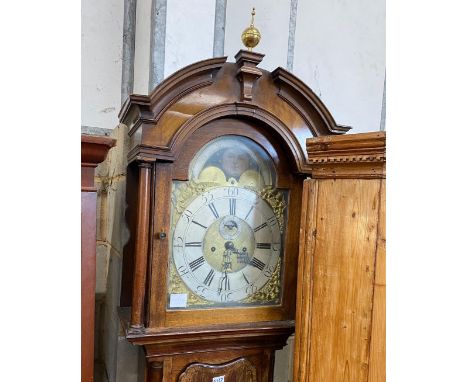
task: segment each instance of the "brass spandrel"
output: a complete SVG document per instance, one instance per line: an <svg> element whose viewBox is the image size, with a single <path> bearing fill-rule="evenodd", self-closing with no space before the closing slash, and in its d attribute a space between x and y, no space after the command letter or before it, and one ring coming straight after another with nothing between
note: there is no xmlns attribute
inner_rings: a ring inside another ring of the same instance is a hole
<svg viewBox="0 0 468 382"><path fill-rule="evenodd" d="M242 302L247 303L268 303L279 304L281 295L281 264L282 262L280 258L270 279L265 286L255 293L242 300Z"/></svg>

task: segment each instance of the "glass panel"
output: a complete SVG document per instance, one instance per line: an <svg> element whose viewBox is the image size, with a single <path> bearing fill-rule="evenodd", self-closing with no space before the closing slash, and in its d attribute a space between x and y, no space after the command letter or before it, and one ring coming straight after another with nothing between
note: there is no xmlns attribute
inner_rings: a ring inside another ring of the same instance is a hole
<svg viewBox="0 0 468 382"><path fill-rule="evenodd" d="M266 186L271 186L275 184L276 173L271 164L271 160L265 151L250 139L244 137L228 136L224 136L216 139L204 146L194 158L191 163L189 171L189 178L200 181L226 183L233 184L237 183L241 186L262 189Z"/></svg>

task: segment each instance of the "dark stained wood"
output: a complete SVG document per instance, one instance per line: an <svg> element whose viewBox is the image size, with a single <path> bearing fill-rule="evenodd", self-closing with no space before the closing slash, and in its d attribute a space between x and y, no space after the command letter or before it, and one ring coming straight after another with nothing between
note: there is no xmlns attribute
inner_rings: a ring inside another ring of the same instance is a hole
<svg viewBox="0 0 468 382"><path fill-rule="evenodd" d="M151 266L149 271L151 274L149 281L149 306L148 310L149 318L149 328L165 326L166 312L166 295L168 262L169 244L170 218L169 207L171 203L172 184L171 179L173 165L168 163L156 163L155 177L159 180L155 186L155 199L153 219L153 225L154 229L151 241L152 253ZM166 235L165 239L161 239L160 234L163 231Z"/></svg>
<svg viewBox="0 0 468 382"><path fill-rule="evenodd" d="M334 164L324 170L318 169L318 179L310 179L305 182L299 258L294 378L298 382L347 381L364 382L385 380L385 366L382 355L385 334L383 310L385 297L378 288L378 283L384 280L383 256L384 248L383 234L384 189L385 134L380 132L339 137L315 138L308 142L309 156L312 160L322 158L324 163ZM368 165L369 157L373 157L374 165L380 171L372 171ZM314 164L313 175L317 169Z"/></svg>
<svg viewBox="0 0 468 382"><path fill-rule="evenodd" d="M226 382L228 381L258 382L256 368L245 358L241 358L225 364L214 365L203 363L197 363L189 365L183 373L179 376L178 381L183 382L212 382L213 378L223 376Z"/></svg>
<svg viewBox="0 0 468 382"><path fill-rule="evenodd" d="M103 136L99 136L87 135L83 134L81 137L81 160L82 166L91 167L96 167L99 163L103 162L106 157L108 152L111 148L115 146L116 140L112 138ZM84 181L88 184L88 179ZM83 184L83 178L82 181Z"/></svg>
<svg viewBox="0 0 468 382"><path fill-rule="evenodd" d="M122 107L119 116L120 120L132 121L132 125L127 125L133 129L137 129L142 121L140 120L158 118L161 112L166 110L172 104L182 96L195 90L212 84L215 75L226 61L227 57L218 57L201 61L190 65L179 70L167 78L148 95L141 95L131 94ZM130 129L130 134L133 135L133 131ZM136 111L137 115L132 114Z"/></svg>
<svg viewBox="0 0 468 382"><path fill-rule="evenodd" d="M82 206L81 221L81 228L82 232L81 243L81 305L81 336L82 350L81 354L82 370L82 382L86 382L93 381L94 363L94 325L95 307L96 261L95 257L96 237L96 192L82 192L81 199Z"/></svg>
<svg viewBox="0 0 468 382"><path fill-rule="evenodd" d="M152 362L147 365L145 382L163 382L163 368L164 364L160 362Z"/></svg>
<svg viewBox="0 0 468 382"><path fill-rule="evenodd" d="M132 303L132 296L134 269L135 261L134 257L137 217L138 219L137 209L132 207L138 205L138 188L139 170L138 163L134 162L127 167L126 182L126 206L128 206L125 210L125 219L129 232L129 238L123 249L122 270L120 306L123 307L130 307Z"/></svg>
<svg viewBox="0 0 468 382"><path fill-rule="evenodd" d="M199 371L198 366L205 366L203 371L208 371L208 375L204 374L203 377L208 377L211 379L201 379L211 382L213 377L211 374L217 370L227 374L230 378L225 378L225 382L234 381L244 381L244 379L237 379L233 371L238 372L237 368L241 359L245 360L242 364L250 364L256 376L258 382L272 382L273 374L274 351L257 348L246 348L248 349L221 350L192 353L188 352L175 356L167 356L157 357L158 361L153 361L153 358L149 358L147 369L147 380L152 382L161 381L161 369L164 382L179 382L180 378L187 377L187 372L191 367L195 366L195 372ZM211 372L205 369L213 369ZM148 379L150 377L155 379Z"/></svg>
<svg viewBox="0 0 468 382"><path fill-rule="evenodd" d="M231 119L224 119L208 123L196 131L182 148L179 156L173 164L159 162L155 163L157 181L155 188L155 200L153 219L154 233L149 240L153 255L150 270L151 274L149 296L149 328L165 326L165 327L202 325L208 322L213 324L226 322L237 323L247 320L254 321L267 321L275 319L290 320L294 318L295 306L296 278L299 226L301 211L302 187L303 175L291 175L297 171L291 158L291 153L287 153L279 142L277 135L264 127L253 124L247 121ZM188 180L188 166L191 160L201 147L211 140L221 135L233 135L243 135L255 141L268 152L277 168L278 173L277 188L289 189L289 209L285 240L285 259L284 280L285 286L282 306L266 308L250 308L246 311L241 311L237 308L217 310L215 316L210 308L199 312L195 315L190 311L166 311L166 298L161 298L161 293L166 290L169 240L158 240L158 232L169 232L170 224L170 206L171 185L172 179L183 180Z"/></svg>
<svg viewBox="0 0 468 382"><path fill-rule="evenodd" d="M189 66L176 73L161 83L149 96L131 95L124 105L120 114L121 122L129 126L131 139L129 161L144 159L149 160L173 160L183 143L181 133L190 135L189 128L185 125L190 122L195 129L212 120L226 117L244 115L258 124L265 120L270 127L282 133L290 150L294 151L301 168L307 168L306 154L306 141L307 137L334 134L342 134L350 128L337 125L326 108L317 96L305 84L292 74L280 68L272 73L260 69L261 75L254 81L251 77L252 86L246 100L246 94L242 87L245 82L241 82L238 75L239 63L227 63L225 57L202 61ZM247 62L247 57L245 53L240 55L246 57L242 62ZM253 69L258 74L257 69L254 65Z"/></svg>
<svg viewBox="0 0 468 382"><path fill-rule="evenodd" d="M96 263L96 191L94 184L94 171L98 164L104 160L110 148L114 146L116 142L115 140L107 137L100 137L81 135L81 152L82 156L81 161L81 344L82 348L81 355L81 382L88 382L93 381L94 361L94 327L95 305Z"/></svg>
<svg viewBox="0 0 468 382"><path fill-rule="evenodd" d="M237 77L241 83L241 101L252 101L252 91L254 83L258 78L262 76L262 71L256 67L262 60L264 56L263 54L241 50L236 54L235 59L238 66Z"/></svg>
<svg viewBox="0 0 468 382"><path fill-rule="evenodd" d="M146 282L148 251L148 237L150 230L149 221L150 212L151 172L152 168L151 164L143 162L139 164L138 212L138 217L136 229L135 250L135 264L133 282L132 311L130 326L131 330L138 330L144 327L144 306Z"/></svg>
<svg viewBox="0 0 468 382"><path fill-rule="evenodd" d="M321 135L342 134L349 131L351 127L337 124L331 114L319 98L307 85L294 75L283 68L279 67L271 73L273 80L278 87L278 96L294 108L294 109L303 119L309 128L317 134L313 135Z"/></svg>

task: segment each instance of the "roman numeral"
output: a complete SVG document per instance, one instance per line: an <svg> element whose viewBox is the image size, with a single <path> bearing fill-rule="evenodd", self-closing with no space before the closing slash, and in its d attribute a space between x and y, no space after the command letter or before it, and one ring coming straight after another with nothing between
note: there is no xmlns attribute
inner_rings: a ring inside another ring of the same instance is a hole
<svg viewBox="0 0 468 382"><path fill-rule="evenodd" d="M255 206L252 206L245 217L244 220L246 220L252 211L254 207Z"/></svg>
<svg viewBox="0 0 468 382"><path fill-rule="evenodd" d="M215 218L218 219L219 217L219 215L213 203L212 203L208 204L208 205Z"/></svg>
<svg viewBox="0 0 468 382"><path fill-rule="evenodd" d="M265 223L262 224L254 229L255 233L256 232L266 227L267 225L266 221Z"/></svg>
<svg viewBox="0 0 468 382"><path fill-rule="evenodd" d="M189 266L192 272L193 272L204 264L205 260L203 256L202 256L189 263Z"/></svg>
<svg viewBox="0 0 468 382"><path fill-rule="evenodd" d="M206 277L204 281L204 284L208 286L210 286L212 281L214 277L214 271L212 268Z"/></svg>
<svg viewBox="0 0 468 382"><path fill-rule="evenodd" d="M230 281L227 272L224 274L225 275L221 277L220 282L219 290L217 291L221 292L222 290L226 290L226 291L230 290Z"/></svg>
<svg viewBox="0 0 468 382"><path fill-rule="evenodd" d="M236 199L232 198L230 198L229 201L229 205L230 215L235 215L236 213Z"/></svg>
<svg viewBox="0 0 468 382"><path fill-rule="evenodd" d="M271 243L257 243L256 246L256 248L261 249L271 249Z"/></svg>
<svg viewBox="0 0 468 382"><path fill-rule="evenodd" d="M194 220L192 220L192 223L196 224L201 227L205 229L207 229L207 227L198 222Z"/></svg>
<svg viewBox="0 0 468 382"><path fill-rule="evenodd" d="M270 226L275 226L273 225L277 224L277 221L275 216L273 216L269 218L268 221L268 222Z"/></svg>
<svg viewBox="0 0 468 382"><path fill-rule="evenodd" d="M242 273L243 277L247 284L250 284L250 282L247 278L243 272Z"/></svg>
<svg viewBox="0 0 468 382"><path fill-rule="evenodd" d="M201 247L202 245L202 243L200 242L186 242L185 245L185 247Z"/></svg>
<svg viewBox="0 0 468 382"><path fill-rule="evenodd" d="M250 263L252 266L257 268L262 271L265 267L265 264L260 260L255 257L253 257Z"/></svg>

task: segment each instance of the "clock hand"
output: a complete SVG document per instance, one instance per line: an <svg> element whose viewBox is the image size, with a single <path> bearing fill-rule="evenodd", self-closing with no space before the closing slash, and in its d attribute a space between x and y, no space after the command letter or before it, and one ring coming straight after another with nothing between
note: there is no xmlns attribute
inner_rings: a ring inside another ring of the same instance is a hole
<svg viewBox="0 0 468 382"><path fill-rule="evenodd" d="M237 261L244 264L249 263L250 259L247 250L246 246L242 248L242 252L235 247L233 242L229 241L228 240L225 244L226 251L227 250L228 252L228 250L237 255ZM230 260L229 268L231 265L231 260L229 255L229 262ZM223 262L223 267L225 266ZM224 261L224 256L223 259Z"/></svg>
<svg viewBox="0 0 468 382"><path fill-rule="evenodd" d="M228 275L228 271L232 271L232 263L231 256L233 252L235 249L234 244L230 241L229 241L225 243L225 250L223 253L223 260L222 264L224 275L220 280L218 291L219 294L223 290L229 290L230 288Z"/></svg>
<svg viewBox="0 0 468 382"><path fill-rule="evenodd" d="M230 288L229 280L228 275L226 270L224 273L224 275L220 280L218 291L219 295L221 293L223 289L225 290L229 290Z"/></svg>
<svg viewBox="0 0 468 382"><path fill-rule="evenodd" d="M223 264L222 262L223 267L223 271L232 270L232 264L231 255L233 251L235 248L232 242L229 241L225 243L225 247L226 249L223 253Z"/></svg>

